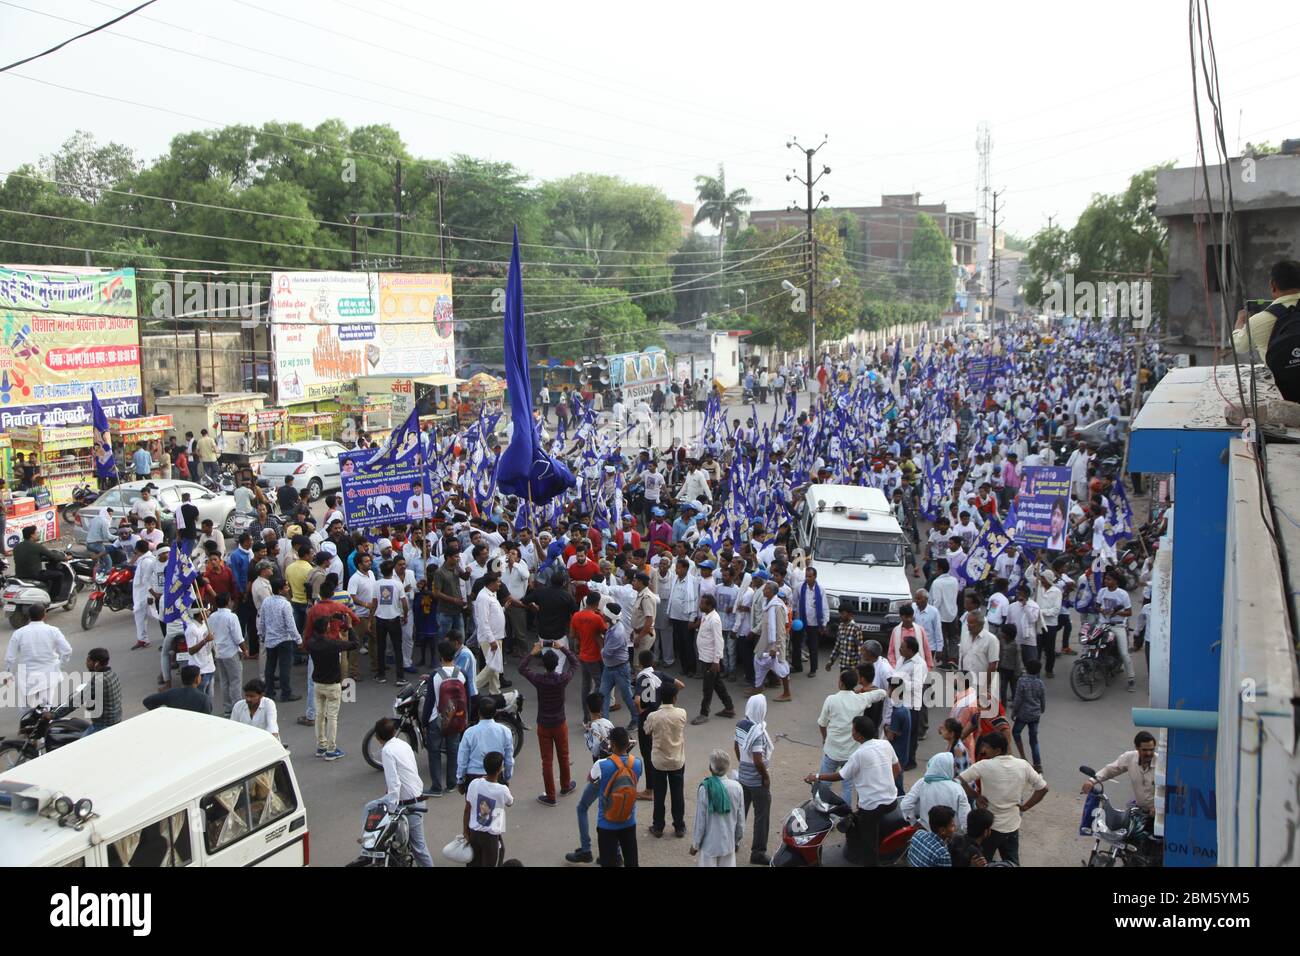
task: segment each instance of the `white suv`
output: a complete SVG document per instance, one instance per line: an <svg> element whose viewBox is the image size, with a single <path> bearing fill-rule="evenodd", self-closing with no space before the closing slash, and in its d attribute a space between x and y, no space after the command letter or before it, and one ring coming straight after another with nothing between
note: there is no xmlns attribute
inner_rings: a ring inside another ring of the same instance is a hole
<svg viewBox="0 0 1300 956"><path fill-rule="evenodd" d="M274 491L283 485L285 477L293 475L295 487L308 489L311 499L315 502L324 492L340 490L341 486L339 455L347 449L338 442L323 440L312 440L279 445L270 450L259 468L259 484Z"/></svg>

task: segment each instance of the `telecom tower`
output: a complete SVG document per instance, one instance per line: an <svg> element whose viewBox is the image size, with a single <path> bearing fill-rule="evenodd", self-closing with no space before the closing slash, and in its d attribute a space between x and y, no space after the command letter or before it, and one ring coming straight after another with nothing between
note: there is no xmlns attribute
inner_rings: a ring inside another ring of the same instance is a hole
<svg viewBox="0 0 1300 956"><path fill-rule="evenodd" d="M979 122L977 129L977 137L976 144L979 160L977 191L977 200L980 210L979 223L987 227L990 220L990 200L991 184L990 169L991 137L988 122Z"/></svg>

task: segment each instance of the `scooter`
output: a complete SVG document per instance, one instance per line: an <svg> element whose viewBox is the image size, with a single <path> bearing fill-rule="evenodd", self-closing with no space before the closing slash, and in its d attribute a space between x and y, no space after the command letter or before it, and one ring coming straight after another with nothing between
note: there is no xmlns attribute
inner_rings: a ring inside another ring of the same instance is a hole
<svg viewBox="0 0 1300 956"><path fill-rule="evenodd" d="M771 867L812 867L822 865L822 852L825 841L832 829L848 834L854 825L850 807L826 781L818 781L811 784L811 797L789 813L782 827L782 846L771 860ZM896 806L879 820L878 837L878 858L881 866L897 865L904 860L916 828L907 824L900 810ZM847 842L843 849L847 853Z"/></svg>
<svg viewBox="0 0 1300 956"><path fill-rule="evenodd" d="M0 773L20 763L35 759L45 753L79 739L91 725L85 719L69 717L80 705L80 699L87 685L83 683L73 690L67 702L56 707L42 704L27 710L20 718L19 735L0 741Z"/></svg>
<svg viewBox="0 0 1300 956"><path fill-rule="evenodd" d="M1152 817L1136 806L1130 806L1122 811L1115 808L1106 796L1104 786L1097 778L1096 771L1087 766L1080 766L1079 771L1093 780L1093 784L1085 799L1078 832L1080 836L1094 838L1094 847L1084 866L1105 868L1120 865L1127 867L1160 867L1163 861L1163 840L1155 835Z"/></svg>
<svg viewBox="0 0 1300 956"><path fill-rule="evenodd" d="M74 572L68 560L64 558L56 563L55 569L60 575L60 583L52 595L40 582L23 580L18 578L7 578L0 598L3 602L3 613L7 615L11 625L15 630L30 622L28 609L40 603L47 610L74 610L82 584ZM4 570L0 562L0 571Z"/></svg>

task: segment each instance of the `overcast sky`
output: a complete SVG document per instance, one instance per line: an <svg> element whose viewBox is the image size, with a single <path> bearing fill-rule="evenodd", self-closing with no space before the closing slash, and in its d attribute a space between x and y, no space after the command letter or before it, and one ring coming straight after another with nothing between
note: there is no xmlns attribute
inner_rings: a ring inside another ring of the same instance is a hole
<svg viewBox="0 0 1300 956"><path fill-rule="evenodd" d="M1162 160L1190 163L1195 153L1185 1L1157 0L1071 4L1033 2L791 3L661 2L635 5L587 2L434 4L403 0L162 0L120 24L0 76L6 135L0 138L0 175L55 149L77 128L129 145L147 159L160 154L177 132L241 122L345 120L349 125L389 122L418 156L439 157L458 152L512 162L539 180L594 170L660 186L673 199L694 200L693 177L725 162L729 187L747 187L759 208L782 208L803 194L783 177L800 157L784 146L791 133L810 147L830 137L818 159L834 170L821 184L834 205L875 204L882 192L921 191L924 200L969 210L976 207L978 122L990 124L992 185L1005 190L1006 222L1012 231L1029 236L1052 216L1069 226L1094 193L1122 190L1130 173ZM1212 9L1229 145L1300 135L1300 65L1285 53L1300 34L1300 5L1235 0ZM135 5L125 0L0 0L0 65L37 52Z"/></svg>

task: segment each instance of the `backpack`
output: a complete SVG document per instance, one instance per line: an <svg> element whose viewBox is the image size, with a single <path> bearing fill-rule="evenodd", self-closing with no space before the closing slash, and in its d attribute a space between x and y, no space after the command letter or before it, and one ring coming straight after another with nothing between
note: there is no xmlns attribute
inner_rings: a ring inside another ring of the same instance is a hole
<svg viewBox="0 0 1300 956"><path fill-rule="evenodd" d="M1300 308L1273 303L1267 310L1277 318L1267 345L1265 360L1284 399L1288 401L1300 401Z"/></svg>
<svg viewBox="0 0 1300 956"><path fill-rule="evenodd" d="M465 732L467 725L467 717L468 697L465 682L462 676L453 668L453 675L444 674L438 689L438 705L437 709L441 732L444 737Z"/></svg>
<svg viewBox="0 0 1300 956"><path fill-rule="evenodd" d="M632 758L628 756L612 755L608 758L616 769L601 794L603 816L611 823L625 823L633 817L637 798L637 779Z"/></svg>

